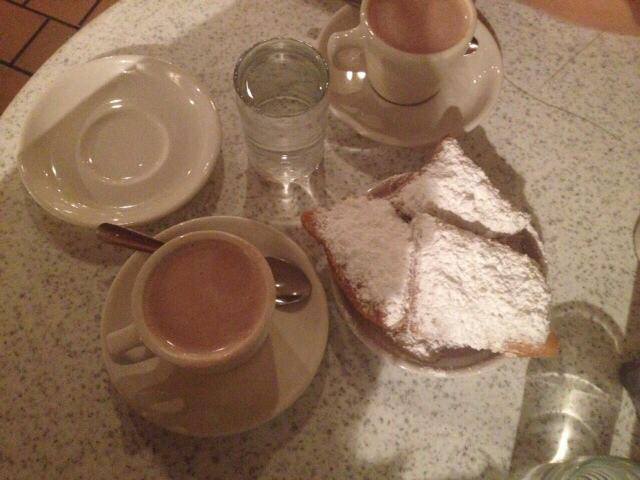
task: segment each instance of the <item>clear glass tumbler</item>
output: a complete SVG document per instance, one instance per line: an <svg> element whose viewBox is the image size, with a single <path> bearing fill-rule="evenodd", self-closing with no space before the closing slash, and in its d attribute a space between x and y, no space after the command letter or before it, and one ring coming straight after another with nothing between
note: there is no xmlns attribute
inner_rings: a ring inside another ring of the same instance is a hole
<svg viewBox="0 0 640 480"><path fill-rule="evenodd" d="M266 178L286 186L301 179L307 179L319 165L323 158L327 117L329 72L326 62L314 48L302 42L293 39L277 38L256 44L244 53L237 62L234 73L234 84L251 166Z"/></svg>
<svg viewBox="0 0 640 480"><path fill-rule="evenodd" d="M547 464L536 467L523 478L523 480L640 480L640 465L626 459L609 456L600 456L596 457L584 457L572 461L554 464Z"/></svg>

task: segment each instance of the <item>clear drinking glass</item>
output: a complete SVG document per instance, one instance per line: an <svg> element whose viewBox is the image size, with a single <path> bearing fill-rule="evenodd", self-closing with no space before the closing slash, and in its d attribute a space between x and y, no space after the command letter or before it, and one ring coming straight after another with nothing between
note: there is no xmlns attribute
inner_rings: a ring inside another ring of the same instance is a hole
<svg viewBox="0 0 640 480"><path fill-rule="evenodd" d="M307 179L319 165L323 158L327 117L329 74L326 62L315 49L305 43L293 39L277 38L256 44L244 53L237 62L234 73L234 84L237 95L237 102L244 130L250 165L266 178L286 186L301 179Z"/></svg>
<svg viewBox="0 0 640 480"><path fill-rule="evenodd" d="M640 480L640 465L626 459L609 456L599 456L597 457L589 457L561 463L541 465L535 468L524 477L523 480Z"/></svg>

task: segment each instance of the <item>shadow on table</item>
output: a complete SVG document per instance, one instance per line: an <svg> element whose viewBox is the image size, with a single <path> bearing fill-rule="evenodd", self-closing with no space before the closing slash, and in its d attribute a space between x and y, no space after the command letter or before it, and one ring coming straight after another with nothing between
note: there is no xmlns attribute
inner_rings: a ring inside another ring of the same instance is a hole
<svg viewBox="0 0 640 480"><path fill-rule="evenodd" d="M106 244L98 239L94 230L90 228L75 226L53 217L47 213L28 197L24 191L26 209L33 223L48 239L57 249L71 256L80 260L104 266L121 265L132 254L131 250ZM154 234L170 226L195 217L210 215L218 200L224 179L224 159L221 154L212 173L209 181L187 205L155 222L146 225L133 228L149 234ZM3 181L3 191L7 188L5 184L13 182L20 182L17 172L7 175Z"/></svg>
<svg viewBox="0 0 640 480"><path fill-rule="evenodd" d="M431 158L436 145L425 146L413 149L383 145L355 134L349 127L335 119L330 125L327 137L338 156L357 170L378 181L397 174L419 169ZM516 208L532 213L534 226L539 230L538 222L524 194L525 181L496 150L489 140L484 129L479 127L459 137L460 145L468 156L485 171L491 182Z"/></svg>
<svg viewBox="0 0 640 480"><path fill-rule="evenodd" d="M15 259L20 262L21 254L20 249L39 248L29 243L28 234L30 228L34 227L40 232L60 251L67 255L92 263L105 266L121 264L129 254L123 250L118 251L98 240L94 232L89 229L72 225L56 218L47 213L32 200L21 183L19 171L15 169L3 176L0 186L0 202L4 217L2 221L4 229L3 233L11 235L11 231L21 232L17 236L23 238L23 242L13 252L9 260ZM11 221L11 214L14 203L21 210L26 211L26 215Z"/></svg>
<svg viewBox="0 0 640 480"><path fill-rule="evenodd" d="M133 412L112 387L112 400L121 422L121 436L125 451L130 455L140 455L142 451L151 450L167 471L169 478L240 478L245 479L256 478L263 474L270 478L279 478L292 474L300 478L341 478L347 472L358 478L401 478L404 462L401 455L381 463L372 463L357 459L358 428L366 412L369 394L377 386L377 373L380 368L379 360L353 337L344 326L332 322L328 350L316 376L304 394L284 413L262 426L245 433L214 439L198 439L171 433L154 426ZM351 392L349 401L345 401L347 389ZM353 375L364 370L367 374Z"/></svg>
<svg viewBox="0 0 640 480"><path fill-rule="evenodd" d="M329 125L327 136L328 143L337 156L349 166L356 175L360 175L370 182L369 187L390 176L419 169L432 157L435 146L431 145L413 149L383 145L356 134L345 124L333 118ZM484 170L493 185L517 208L528 212L532 217L532 225L540 232L539 222L524 194L525 181L496 150L489 140L484 129L478 127L458 138L461 146L467 155ZM338 183L339 179L333 178L331 183ZM361 192L347 192L352 194Z"/></svg>
<svg viewBox="0 0 640 480"><path fill-rule="evenodd" d="M293 231L300 229L300 213L314 208L327 206L333 203L327 194L324 164L322 162L309 178L301 178L290 184L286 185L266 179L259 173L250 167L246 173L246 191L244 207L244 215L259 221L267 223L280 229L289 234Z"/></svg>
<svg viewBox="0 0 640 480"><path fill-rule="evenodd" d="M527 200L524 192L525 182L524 178L516 172L506 160L498 154L495 148L491 143L482 127L478 127L462 137L459 141L466 154L485 171L491 182L510 203L518 209L528 212L531 216L532 224L539 234L542 235L539 220Z"/></svg>
<svg viewBox="0 0 640 480"><path fill-rule="evenodd" d="M511 462L511 473L516 479L533 466L541 463L570 459L583 455L609 455L615 426L621 405L622 388L618 378L618 370L621 363L623 334L609 315L597 307L584 302L568 302L553 307L550 316L553 327L561 340L561 351L559 357L548 359L531 359L527 372L521 414Z"/></svg>

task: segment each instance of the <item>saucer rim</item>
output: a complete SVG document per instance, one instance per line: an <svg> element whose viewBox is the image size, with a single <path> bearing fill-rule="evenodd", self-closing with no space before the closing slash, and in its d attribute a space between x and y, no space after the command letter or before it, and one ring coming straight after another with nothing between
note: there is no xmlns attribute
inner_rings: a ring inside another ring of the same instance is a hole
<svg viewBox="0 0 640 480"><path fill-rule="evenodd" d="M166 426L155 420L144 415L137 407L121 390L114 380L108 363L113 363L106 348L106 327L108 310L111 306L116 285L122 282L125 270L135 268L131 264L146 254L138 252L131 255L120 268L109 288L101 313L100 328L101 359L112 386L129 407L144 419L152 424L171 432L202 438L213 438L233 435L252 430L274 419L292 406L307 390L315 377L325 357L328 343L329 328L330 320L326 292L310 258L300 245L283 232L267 224L245 217L226 215L214 215L190 219L168 227L157 234L156 238L164 239L169 238L174 234L179 234L180 230L192 224L205 223L209 224L209 229L216 229L226 231L221 224L225 222L256 225L268 232L276 235L280 241L286 243L299 253L311 274L311 282L313 286L313 294L319 294L318 309L315 313L316 321L325 323L317 340L322 352L313 368L308 369L308 377L290 395L289 401L276 408L264 419L227 431L203 435ZM221 222L215 228L212 222ZM279 391L279 386L274 387ZM216 375L215 371L210 375Z"/></svg>
<svg viewBox="0 0 640 480"><path fill-rule="evenodd" d="M377 142L393 146L411 148L432 145L438 142L438 139L430 140L422 140L415 138L400 139L371 129L355 119L346 111L335 106L335 102L332 101L332 92L329 88L329 110L334 116L354 130L360 135ZM478 36L480 30L492 40L498 53L499 63L494 87L481 112L468 122L464 124L462 130L466 133L471 131L484 121L495 107L501 90L504 74L504 60L500 46L488 27L478 18L474 35ZM340 30L333 30L332 26L343 17L358 12L355 8L349 5L344 5L332 15L320 32L315 46L321 52L326 52L326 42L331 35ZM385 104L399 108L421 108L425 104L405 106L394 104L380 97ZM374 94L379 94L371 87ZM431 99L424 102L428 103Z"/></svg>
<svg viewBox="0 0 640 480"><path fill-rule="evenodd" d="M16 154L18 170L21 182L33 200L44 210L55 218L76 226L93 228L103 221L108 221L121 225L139 225L155 221L181 208L194 198L199 191L205 186L218 161L222 146L222 126L218 108L205 85L188 71L174 63L154 56L130 54L110 55L97 57L85 62L73 65L58 75L42 92L27 115L19 135L18 146ZM206 122L214 128L206 128L211 141L210 154L203 157L201 168L195 169L200 175L190 188L186 189L179 200L161 209L155 209L151 206L147 211L129 218L126 210L118 220L103 218L104 208L90 208L73 210L69 213L51 204L47 199L43 197L31 178L26 173L19 155L24 149L27 130L46 101L47 97L56 89L73 79L74 75L89 65L107 61L114 62L135 62L150 61L162 65L178 72L200 90L210 108L209 116ZM100 218L96 220L98 214Z"/></svg>

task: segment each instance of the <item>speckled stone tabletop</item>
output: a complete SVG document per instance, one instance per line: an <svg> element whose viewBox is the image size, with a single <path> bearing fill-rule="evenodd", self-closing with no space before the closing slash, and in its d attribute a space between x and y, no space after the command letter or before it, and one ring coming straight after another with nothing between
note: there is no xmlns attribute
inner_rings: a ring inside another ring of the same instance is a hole
<svg viewBox="0 0 640 480"><path fill-rule="evenodd" d="M0 119L0 479L113 478L357 478L456 479L501 478L534 462L586 453L640 454L640 431L631 402L617 380L617 369L622 360L640 351L640 271L632 248L632 231L640 211L640 39L606 34L561 23L511 0L478 0L477 4L502 45L506 76L496 109L483 124L462 138L463 146L513 202L533 212L546 243L553 299L552 320L564 343L561 357L552 361L509 360L496 369L471 377L436 379L412 375L383 362L361 345L342 323L333 308L329 343L321 368L307 392L284 414L256 430L232 437L204 440L173 435L153 426L129 410L110 385L100 357L99 328L100 313L108 288L129 253L97 242L93 233L52 219L32 201L21 184L16 165L18 139L25 117L43 91L68 66L110 53L145 53L180 64L207 85L220 110L224 133L222 154L208 185L187 206L144 229L153 233L185 219L211 214L241 215L268 221L269 215L257 181L245 173L246 160L231 82L233 63L242 51L259 40L280 35L311 41L343 2L312 0L123 0L76 35L39 70ZM394 149L363 139L336 120L330 119L324 174L327 194L334 198L361 191L388 175L417 168L428 149ZM316 256L318 252L297 227L286 229Z"/></svg>

